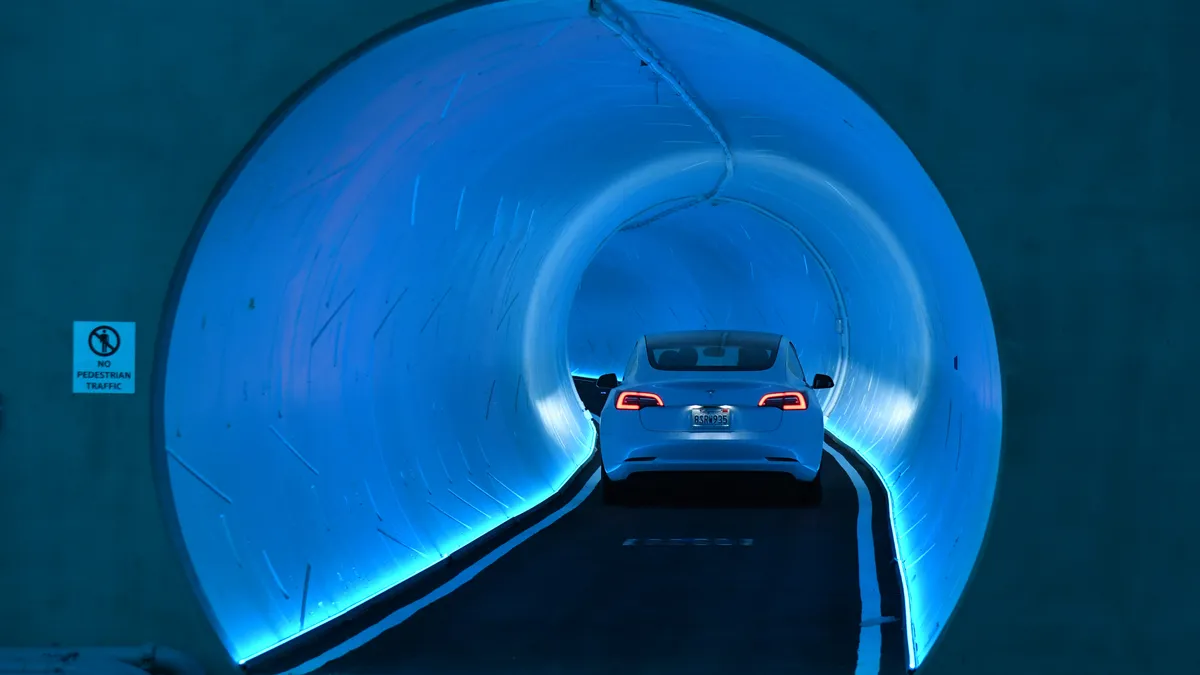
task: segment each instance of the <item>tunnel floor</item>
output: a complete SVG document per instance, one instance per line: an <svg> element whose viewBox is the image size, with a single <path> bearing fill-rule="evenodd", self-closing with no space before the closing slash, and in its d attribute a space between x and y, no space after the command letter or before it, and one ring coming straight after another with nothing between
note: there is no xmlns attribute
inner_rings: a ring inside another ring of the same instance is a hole
<svg viewBox="0 0 1200 675"><path fill-rule="evenodd" d="M493 563L457 590L416 612L409 619L316 671L331 674L474 674L572 675L649 674L906 673L902 623L894 621L879 627L880 641L859 656L862 609L858 577L858 497L855 486L837 461L827 453L823 467L824 496L820 506L802 506L791 489L756 478L657 478L643 483L630 505L605 505L597 488L579 506ZM872 518L883 616L901 616L902 602L894 570L886 515ZM885 507L873 494L873 512ZM864 482L875 482L865 470Z"/></svg>

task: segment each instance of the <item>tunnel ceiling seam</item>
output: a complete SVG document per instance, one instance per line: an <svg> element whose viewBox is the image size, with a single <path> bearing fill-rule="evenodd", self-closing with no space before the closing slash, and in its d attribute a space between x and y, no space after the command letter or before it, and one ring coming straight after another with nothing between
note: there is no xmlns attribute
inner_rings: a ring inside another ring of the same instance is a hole
<svg viewBox="0 0 1200 675"><path fill-rule="evenodd" d="M726 138L712 116L708 114L699 98L693 94L680 76L676 75L659 54L649 39L641 32L636 23L619 5L611 0L589 0L589 13L603 25L622 39L638 57L675 91L682 101L700 120L708 129L724 155L724 170L718 181L709 192L691 201L655 215L640 223L624 224L618 229L632 229L644 226L661 218L704 202L718 195L734 174L734 160L732 150Z"/></svg>

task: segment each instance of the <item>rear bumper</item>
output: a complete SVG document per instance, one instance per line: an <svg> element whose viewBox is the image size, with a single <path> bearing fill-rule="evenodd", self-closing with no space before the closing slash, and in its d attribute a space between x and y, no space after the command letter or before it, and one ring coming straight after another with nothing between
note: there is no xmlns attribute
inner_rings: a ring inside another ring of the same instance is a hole
<svg viewBox="0 0 1200 675"><path fill-rule="evenodd" d="M616 438L602 439L601 454L605 469L610 479L620 481L635 473L650 472L773 472L789 474L800 481L813 481L819 471L823 454L823 437L803 444L781 442L771 434L731 433L657 432L647 438L625 441Z"/></svg>

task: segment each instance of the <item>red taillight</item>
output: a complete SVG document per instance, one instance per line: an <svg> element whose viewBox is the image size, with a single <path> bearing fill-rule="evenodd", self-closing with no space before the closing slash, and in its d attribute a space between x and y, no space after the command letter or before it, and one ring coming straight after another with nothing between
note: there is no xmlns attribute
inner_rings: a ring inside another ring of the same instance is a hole
<svg viewBox="0 0 1200 675"><path fill-rule="evenodd" d="M626 391L619 394L615 407L619 410L638 410L649 407L661 407L664 405L661 397L653 393L630 391Z"/></svg>
<svg viewBox="0 0 1200 675"><path fill-rule="evenodd" d="M784 410L807 410L807 400L805 396L802 392L778 392L764 395L760 400L759 407L775 407Z"/></svg>

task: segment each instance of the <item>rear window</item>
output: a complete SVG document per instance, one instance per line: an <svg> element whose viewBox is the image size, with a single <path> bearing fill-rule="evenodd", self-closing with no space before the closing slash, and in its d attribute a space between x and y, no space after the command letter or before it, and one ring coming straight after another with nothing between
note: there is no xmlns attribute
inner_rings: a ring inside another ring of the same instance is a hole
<svg viewBox="0 0 1200 675"><path fill-rule="evenodd" d="M646 337L647 358L654 369L666 371L761 371L770 369L775 363L781 343L781 336L764 333L707 331L700 332L661 334Z"/></svg>

